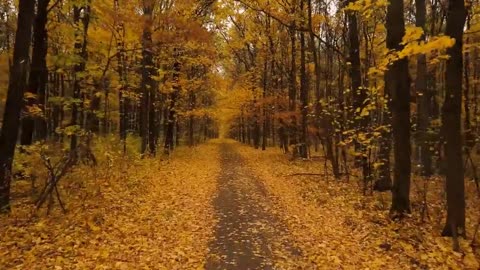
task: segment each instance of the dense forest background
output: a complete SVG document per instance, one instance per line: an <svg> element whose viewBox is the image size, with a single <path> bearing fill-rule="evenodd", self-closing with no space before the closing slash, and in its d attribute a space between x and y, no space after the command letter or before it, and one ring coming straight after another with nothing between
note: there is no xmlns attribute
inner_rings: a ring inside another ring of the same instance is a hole
<svg viewBox="0 0 480 270"><path fill-rule="evenodd" d="M167 158L180 146L194 147L215 138L228 137L258 149L280 148L292 162L313 161L322 173L312 175L324 180L332 176L340 182L355 180L360 194L367 196L391 191L389 218L399 221L419 213L422 221L427 220L431 211L430 191L440 186L441 218L445 220L441 235L453 237L453 250L459 251L469 223L474 240L478 232L478 207L470 208L469 200L478 199L480 192L477 168L480 158L479 100L480 88L480 5L475 0L378 0L201 0L192 2L188 0L2 0L0 5L0 112L2 116L0 140L0 213L12 212L12 188L20 181L31 181L34 209L41 209L46 204L49 212L56 200L65 211L60 180L77 168L105 166L118 159L158 160Z"/></svg>

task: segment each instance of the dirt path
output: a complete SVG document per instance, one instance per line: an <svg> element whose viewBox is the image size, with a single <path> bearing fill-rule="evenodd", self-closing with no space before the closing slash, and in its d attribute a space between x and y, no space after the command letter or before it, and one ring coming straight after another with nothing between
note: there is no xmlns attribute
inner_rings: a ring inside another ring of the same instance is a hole
<svg viewBox="0 0 480 270"><path fill-rule="evenodd" d="M278 220L272 212L270 202L265 188L262 183L249 169L240 155L232 144L226 143L220 146L221 168L221 173L218 180L218 193L214 202L218 220L215 237L210 246L211 253L206 265L206 269L273 269L275 257L285 253L295 256L300 252L287 243L288 234L284 226Z"/></svg>

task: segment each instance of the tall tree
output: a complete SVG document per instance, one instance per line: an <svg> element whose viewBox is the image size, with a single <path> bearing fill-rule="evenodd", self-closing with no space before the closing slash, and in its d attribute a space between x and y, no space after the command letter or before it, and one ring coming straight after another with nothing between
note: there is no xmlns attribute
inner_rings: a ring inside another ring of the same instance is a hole
<svg viewBox="0 0 480 270"><path fill-rule="evenodd" d="M154 103L155 105L156 91L156 84L153 78L155 70L152 34L153 14L155 2L150 0L143 1L144 25L142 39L142 82L141 86L142 90L141 113L141 134L142 138L141 151L143 155L146 151L148 146L151 155L155 154L156 150L155 133L156 121Z"/></svg>
<svg viewBox="0 0 480 270"><path fill-rule="evenodd" d="M48 33L46 28L48 19L48 7L51 0L38 0L36 15L33 28L33 41L32 60L30 68L30 73L28 85L28 91L34 95L30 97L27 106L32 106L37 105L45 113L45 95L48 79L47 61L46 60L48 48ZM21 144L24 145L30 145L32 142L34 130L36 129L36 137L42 140L46 138L47 129L45 117L36 117L36 121L32 116L26 116L22 121Z"/></svg>
<svg viewBox="0 0 480 270"><path fill-rule="evenodd" d="M176 108L177 104L177 100L179 96L181 88L180 82L181 64L178 59L179 55L178 49L175 49L174 54L175 59L174 62L172 78L173 78L173 92L170 94L168 107L167 110L165 142L164 147L164 152L168 154L173 149L174 143L174 131L177 119L176 120L177 115Z"/></svg>
<svg viewBox="0 0 480 270"><path fill-rule="evenodd" d="M391 211L393 215L400 216L410 212L410 203L409 199L410 191L410 182L411 164L410 157L411 153L410 130L410 82L408 64L408 58L404 57L392 62L385 75L385 90L390 96L389 108L392 114L392 129L394 141L394 181L392 191L392 202ZM386 25L387 33L387 48L395 52L403 50L402 39L405 34L404 9L403 0L392 0L388 6L387 11Z"/></svg>
<svg viewBox="0 0 480 270"><path fill-rule="evenodd" d="M20 117L24 92L27 86L27 78L29 59L34 13L35 1L31 0L20 0L18 10L18 14L17 27L15 39L13 62L10 73L9 83L1 133L0 134L0 213L10 211L10 193L11 169L15 151L15 147L19 133Z"/></svg>
<svg viewBox="0 0 480 270"><path fill-rule="evenodd" d="M82 95L82 88L83 88L86 66L88 55L87 49L88 31L90 20L90 0L88 0L81 6L76 4L73 8L73 15L75 31L74 35L75 39L74 47L77 58L74 68L73 96L72 111L70 126L74 129L74 134L71 136L70 147L72 154L76 155L76 152L78 143L77 132L81 126L81 121L79 121L79 110L84 106L79 107Z"/></svg>
<svg viewBox="0 0 480 270"><path fill-rule="evenodd" d="M127 86L127 68L126 63L125 40L126 33L125 30L125 25L123 21L119 17L120 5L119 0L114 0L115 21L114 21L117 38L117 70L118 76L120 80L120 88L118 93L119 111L119 136L123 146L123 151L125 155L126 152L127 126L128 124L127 113L127 100L126 96Z"/></svg>
<svg viewBox="0 0 480 270"><path fill-rule="evenodd" d="M447 210L447 217L445 226L441 235L457 237L466 235L465 228L465 196L464 171L462 159L462 141L461 124L462 102L462 80L463 58L462 50L463 46L463 33L467 12L463 0L450 0L448 6L446 29L446 35L455 39L455 45L447 50L449 57L446 64L445 79L446 86L445 101L442 110L442 128L445 138L445 150L447 167L446 172Z"/></svg>
<svg viewBox="0 0 480 270"><path fill-rule="evenodd" d="M432 95L427 86L427 62L425 53L417 56L417 71L415 83L415 88L417 96L417 137L419 148L420 160L422 168L422 175L429 176L433 173L432 168L432 156L431 145L429 142L428 129L430 125L430 110ZM419 41L425 41L426 37L426 5L425 0L415 0L416 10L416 26L422 28L423 33Z"/></svg>
<svg viewBox="0 0 480 270"><path fill-rule="evenodd" d="M348 32L349 50L350 73L351 87L353 94L353 110L357 113L351 114L355 116L354 122L356 129L360 132L365 132L368 124L368 120L366 116L363 116L362 112L366 106L367 97L367 89L360 84L362 84L361 77L362 79L360 56L360 48L359 33L356 13L353 11L347 11ZM368 181L371 173L369 169L365 148L357 143L357 150L361 152L360 162L363 172L364 181ZM376 183L376 188L381 191L388 190L391 188L391 183L388 178L380 178ZM354 3L354 0L349 0L348 3Z"/></svg>
<svg viewBox="0 0 480 270"><path fill-rule="evenodd" d="M289 111L294 114L295 114L296 108L297 84L297 69L296 60L297 56L296 45L296 26L297 24L294 16L289 26L290 43L291 47L290 56L289 85L288 95L289 97ZM290 119L289 128L290 140L289 144L293 145L297 145L297 121L295 115L291 115L291 121ZM291 10L292 14L297 14L297 1L293 0L291 4ZM293 153L294 157L298 152L296 146L294 146Z"/></svg>
<svg viewBox="0 0 480 270"><path fill-rule="evenodd" d="M300 157L304 158L308 158L307 133L307 120L309 109L309 84L307 76L306 63L306 43L305 32L301 30L300 35L300 91L301 113L301 121L300 144L299 153ZM300 0L301 23L305 23L305 0ZM304 27L304 25L301 26Z"/></svg>

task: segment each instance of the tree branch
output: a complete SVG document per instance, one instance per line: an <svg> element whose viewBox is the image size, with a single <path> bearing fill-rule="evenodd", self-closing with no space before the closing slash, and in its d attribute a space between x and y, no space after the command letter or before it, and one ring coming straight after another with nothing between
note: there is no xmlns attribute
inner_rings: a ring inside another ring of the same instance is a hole
<svg viewBox="0 0 480 270"><path fill-rule="evenodd" d="M341 57L345 59L346 57L344 53L336 47L331 44L327 42L323 39L311 29L310 29L296 25L292 27L294 31L305 32L307 32L313 35L319 42L323 44L327 47L331 49L341 56ZM244 0L234 0L242 4L253 11L260 12L273 19L282 25L286 27L291 29L292 25L288 23L283 21L282 19L259 7L255 7L248 3Z"/></svg>

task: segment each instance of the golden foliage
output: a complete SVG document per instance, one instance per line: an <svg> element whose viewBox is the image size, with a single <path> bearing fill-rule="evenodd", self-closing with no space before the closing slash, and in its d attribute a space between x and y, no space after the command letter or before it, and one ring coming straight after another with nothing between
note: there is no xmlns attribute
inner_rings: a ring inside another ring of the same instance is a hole
<svg viewBox="0 0 480 270"><path fill-rule="evenodd" d="M14 200L12 215L0 220L0 269L186 269L195 269L203 267L208 251L208 243L211 239L215 222L212 201L214 197L219 166L218 150L214 143L194 149L194 156L191 149L179 149L170 160L122 158L108 147L100 152L103 161L98 169L78 168L71 176L61 181L61 190L66 200L68 211L66 215L55 211L48 216L41 214L33 214L29 203L28 186L21 182L16 182L13 187L14 197L27 191L27 198Z"/></svg>
<svg viewBox="0 0 480 270"><path fill-rule="evenodd" d="M286 224L292 236L290 240L302 251L302 259L286 257L287 253L277 255L276 264L281 269L314 269L319 266L323 269L477 269L480 265L474 254L469 240L460 240L462 253L453 252L451 240L440 236L441 227L444 216L441 194L443 188L441 179L431 178L427 201L430 217L425 223L421 223L420 210L422 203L423 180L419 178L413 179L412 203L415 213L401 222L392 221L388 215L390 196L380 193L373 196L363 196L359 190L359 180L328 181L334 177L328 175L330 169L323 169L323 162L307 161L287 161L278 149L271 149L263 153L237 144L237 148L248 162L248 166L262 179L274 204L273 209ZM468 212L471 216L478 216L475 209L478 202L473 183L469 182L468 189L469 193ZM476 220L468 219L468 230L473 232ZM303 173L313 173L319 176L300 175Z"/></svg>

